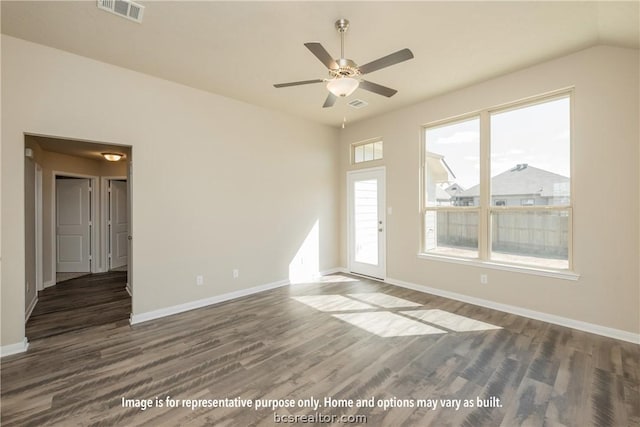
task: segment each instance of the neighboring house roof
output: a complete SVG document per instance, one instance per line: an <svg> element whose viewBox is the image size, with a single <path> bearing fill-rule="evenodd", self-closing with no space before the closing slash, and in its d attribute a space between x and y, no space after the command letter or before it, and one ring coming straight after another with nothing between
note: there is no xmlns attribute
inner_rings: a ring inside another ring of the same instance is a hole
<svg viewBox="0 0 640 427"><path fill-rule="evenodd" d="M454 183L445 189L446 193L452 196L456 196L465 191L463 187L456 183Z"/></svg>
<svg viewBox="0 0 640 427"><path fill-rule="evenodd" d="M569 194L569 178L558 174L524 164L518 164L513 168L491 178L491 189L492 197L522 195L536 195L544 197L561 196L565 196ZM458 195L460 197L478 197L480 188L476 185Z"/></svg>

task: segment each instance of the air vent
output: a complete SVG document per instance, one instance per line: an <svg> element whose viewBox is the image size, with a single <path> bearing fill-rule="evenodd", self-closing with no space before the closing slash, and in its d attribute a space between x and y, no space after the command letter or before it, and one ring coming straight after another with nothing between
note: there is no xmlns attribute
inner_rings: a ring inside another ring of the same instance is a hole
<svg viewBox="0 0 640 427"><path fill-rule="evenodd" d="M128 0L97 0L97 4L98 8L139 23L142 21L144 6Z"/></svg>
<svg viewBox="0 0 640 427"><path fill-rule="evenodd" d="M358 109L366 107L368 104L367 102L359 99L355 99L355 100L349 102L348 105L354 108Z"/></svg>

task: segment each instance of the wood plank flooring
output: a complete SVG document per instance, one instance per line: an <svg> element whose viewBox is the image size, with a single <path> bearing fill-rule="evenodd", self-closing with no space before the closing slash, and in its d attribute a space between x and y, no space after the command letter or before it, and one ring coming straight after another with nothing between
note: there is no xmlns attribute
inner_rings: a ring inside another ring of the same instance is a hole
<svg viewBox="0 0 640 427"><path fill-rule="evenodd" d="M128 321L131 311L131 298L125 289L127 272L112 272L103 274L86 275L65 281L39 292L37 304L26 325L26 336L30 341L64 333L120 321Z"/></svg>
<svg viewBox="0 0 640 427"><path fill-rule="evenodd" d="M32 340L28 353L1 359L1 422L3 426L77 425L90 426L135 425L158 426L275 426L274 415L305 415L366 416L352 423L335 421L332 425L404 426L640 426L640 346L347 275L335 275L316 283L285 287L134 326L122 319L82 328L70 328ZM183 399L236 399L302 399L332 397L342 399L385 401L391 407L340 407L260 409L231 407L190 409L179 405ZM122 398L175 402L179 407L124 408ZM426 399L459 399L461 408L428 408ZM500 398L500 406L477 408L478 398L487 405ZM54 314L62 311L57 302L49 301ZM124 297L117 302L129 311L129 303ZM465 400L474 401L474 407L463 407ZM88 295L81 285L77 293ZM91 306L99 313L101 304ZM112 286L107 282L93 286Z"/></svg>

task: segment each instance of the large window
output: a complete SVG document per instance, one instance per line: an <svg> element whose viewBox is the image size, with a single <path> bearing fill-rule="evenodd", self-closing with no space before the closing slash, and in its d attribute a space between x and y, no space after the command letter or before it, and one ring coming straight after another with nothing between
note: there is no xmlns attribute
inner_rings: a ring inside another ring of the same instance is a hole
<svg viewBox="0 0 640 427"><path fill-rule="evenodd" d="M423 172L423 252L428 254L523 265L552 270L571 269L571 228L572 210L570 178L571 163L570 148L570 94L563 94L494 110L487 110L463 119L436 124L425 129Z"/></svg>

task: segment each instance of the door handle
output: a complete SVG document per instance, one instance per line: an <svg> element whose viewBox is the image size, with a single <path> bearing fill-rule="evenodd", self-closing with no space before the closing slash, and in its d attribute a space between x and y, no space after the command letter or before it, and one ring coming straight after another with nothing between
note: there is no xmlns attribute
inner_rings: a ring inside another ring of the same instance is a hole
<svg viewBox="0 0 640 427"><path fill-rule="evenodd" d="M130 242L132 240L132 236L131 235L127 235L129 236L127 237Z"/></svg>

